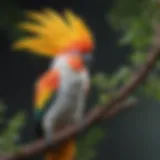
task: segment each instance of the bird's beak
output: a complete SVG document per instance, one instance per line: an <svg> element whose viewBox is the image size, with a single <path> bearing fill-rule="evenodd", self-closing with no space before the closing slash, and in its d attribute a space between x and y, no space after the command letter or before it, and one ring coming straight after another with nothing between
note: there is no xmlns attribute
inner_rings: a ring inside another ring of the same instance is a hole
<svg viewBox="0 0 160 160"><path fill-rule="evenodd" d="M93 61L93 58L91 54L85 54L84 57L85 64L88 66L92 66L91 65Z"/></svg>

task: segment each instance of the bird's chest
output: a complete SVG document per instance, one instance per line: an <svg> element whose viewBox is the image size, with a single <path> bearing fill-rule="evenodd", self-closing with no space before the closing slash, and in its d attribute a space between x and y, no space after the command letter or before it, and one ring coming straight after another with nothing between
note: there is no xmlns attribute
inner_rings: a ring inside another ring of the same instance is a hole
<svg viewBox="0 0 160 160"><path fill-rule="evenodd" d="M65 101L66 105L70 106L74 106L75 108L75 104L76 105L78 101L79 95L83 87L83 82L82 78L80 74L72 73L74 74L72 74L68 77L65 78L64 86L62 81L62 93L64 96L65 98L66 96Z"/></svg>

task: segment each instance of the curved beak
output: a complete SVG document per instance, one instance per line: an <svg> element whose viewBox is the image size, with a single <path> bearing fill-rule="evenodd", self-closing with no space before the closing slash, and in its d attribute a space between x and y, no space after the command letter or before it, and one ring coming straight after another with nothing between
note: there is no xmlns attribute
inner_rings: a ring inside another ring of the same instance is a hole
<svg viewBox="0 0 160 160"><path fill-rule="evenodd" d="M90 67L93 61L93 56L91 54L88 54L84 55L84 60L86 65Z"/></svg>

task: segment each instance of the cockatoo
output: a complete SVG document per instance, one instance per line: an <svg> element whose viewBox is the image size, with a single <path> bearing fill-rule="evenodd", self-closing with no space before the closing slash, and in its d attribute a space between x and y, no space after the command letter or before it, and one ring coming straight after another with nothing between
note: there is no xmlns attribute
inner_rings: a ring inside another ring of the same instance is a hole
<svg viewBox="0 0 160 160"><path fill-rule="evenodd" d="M93 52L94 46L94 39L91 31L85 23L80 17L70 10L65 10L62 16L57 12L51 9L44 9L43 12L39 12L33 11L27 12L27 16L31 21L20 23L20 28L30 33L30 35L13 43L13 49L20 50L25 50L40 56L44 56L52 58L51 63L48 68L40 77L35 84L34 104L35 108L35 116L37 123L39 127L38 133L40 134L40 127L42 134L48 143L52 143L55 132L65 126L69 124L74 124L79 123L83 119L86 102L87 95L90 85L90 78L88 68L86 64L86 58L88 61ZM72 138L57 148L52 151L47 151L45 159L48 160L72 160L75 156L76 152L76 148L74 139Z"/></svg>

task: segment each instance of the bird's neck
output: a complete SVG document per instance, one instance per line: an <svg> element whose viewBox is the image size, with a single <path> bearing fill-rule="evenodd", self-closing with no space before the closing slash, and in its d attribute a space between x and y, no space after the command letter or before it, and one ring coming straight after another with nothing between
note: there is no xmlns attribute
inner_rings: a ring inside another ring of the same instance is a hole
<svg viewBox="0 0 160 160"><path fill-rule="evenodd" d="M55 65L58 66L64 66L65 68L66 64L68 66L75 71L80 71L84 69L85 67L84 61L82 55L80 53L76 52L66 52L68 53L61 54L57 56L54 60L54 63L52 63L54 67Z"/></svg>

